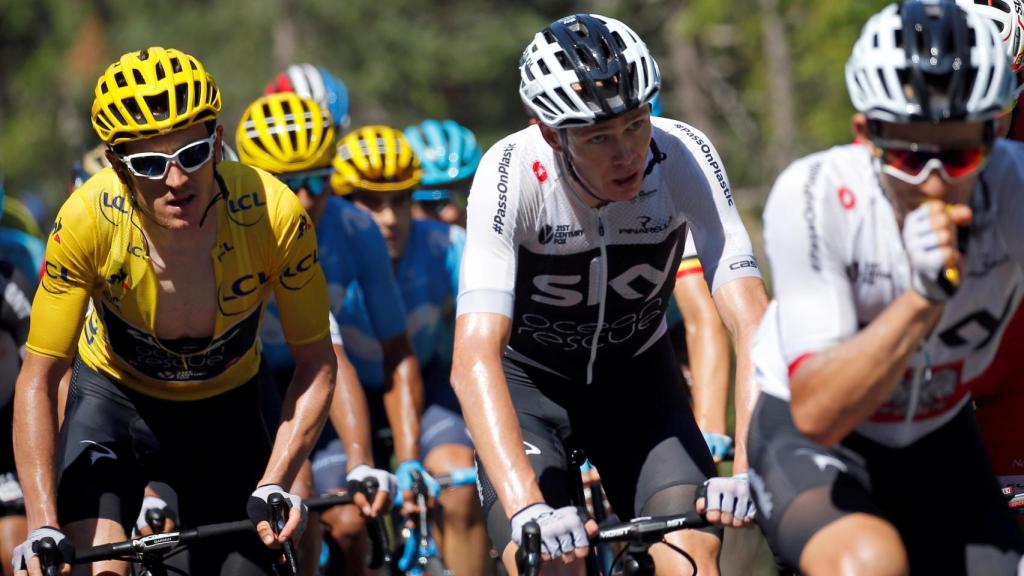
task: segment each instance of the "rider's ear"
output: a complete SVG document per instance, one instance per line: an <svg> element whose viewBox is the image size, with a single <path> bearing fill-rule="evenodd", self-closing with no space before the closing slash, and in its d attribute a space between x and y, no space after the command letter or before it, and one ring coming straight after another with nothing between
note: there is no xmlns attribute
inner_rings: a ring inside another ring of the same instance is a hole
<svg viewBox="0 0 1024 576"><path fill-rule="evenodd" d="M130 176L127 172L122 161L114 151L114 150L108 147L105 151L105 157L123 184L130 187Z"/></svg>
<svg viewBox="0 0 1024 576"><path fill-rule="evenodd" d="M553 148L555 152L562 152L563 150L561 140L559 137L558 130L550 127L541 123L539 126L545 141Z"/></svg>

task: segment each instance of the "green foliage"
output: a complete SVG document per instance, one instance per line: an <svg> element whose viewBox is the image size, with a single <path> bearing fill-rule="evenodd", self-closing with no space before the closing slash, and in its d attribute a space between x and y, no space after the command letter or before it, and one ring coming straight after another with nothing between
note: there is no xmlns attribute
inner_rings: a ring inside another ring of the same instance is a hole
<svg viewBox="0 0 1024 576"><path fill-rule="evenodd" d="M225 99L222 119L231 142L240 112L290 59L322 64L340 76L351 90L353 125L382 122L400 127L427 117L452 117L475 129L485 145L523 126L525 117L517 93L517 62L522 49L549 20L578 11L594 11L622 18L645 37L667 72L674 41L694 41L701 58L700 76L717 77L717 92L707 92L719 145L737 187L766 187L774 177L759 158L771 144L771 103L766 96L769 70L763 51L763 0L537 0L513 2L494 0L376 0L369 2L326 0L185 0L153 5L132 0L0 0L0 165L12 195L32 191L42 194L51 206L59 204L66 188L67 167L97 140L88 121L93 87L103 67L123 52L151 45L173 46L197 55L217 79ZM842 68L856 35L866 18L885 3L880 0L777 0L789 39L798 119L798 146L800 153L849 140L849 107ZM98 23L101 57L93 70L73 71L71 63L82 46L83 31L89 22ZM666 90L704 78L674 78L666 74ZM722 90L736 97L723 100ZM669 116L679 112L666 105Z"/></svg>

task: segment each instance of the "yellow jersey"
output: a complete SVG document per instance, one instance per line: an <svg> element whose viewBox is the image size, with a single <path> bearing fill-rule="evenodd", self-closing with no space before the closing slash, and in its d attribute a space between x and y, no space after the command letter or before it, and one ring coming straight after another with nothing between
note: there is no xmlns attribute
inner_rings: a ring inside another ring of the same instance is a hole
<svg viewBox="0 0 1024 576"><path fill-rule="evenodd" d="M44 271L34 300L27 349L38 355L66 359L77 353L87 366L138 392L168 400L191 400L212 397L245 383L257 374L260 361L259 330L268 299L275 296L286 341L296 346L328 337L328 292L319 262L314 227L295 195L283 183L261 170L226 160L217 166L222 193L209 209L208 217L217 217L217 239L211 254L217 289L218 310L212 337L163 340L155 336L155 314L159 292L138 215L128 191L110 167L93 176L63 204L48 238ZM94 305L86 312L90 297Z"/></svg>

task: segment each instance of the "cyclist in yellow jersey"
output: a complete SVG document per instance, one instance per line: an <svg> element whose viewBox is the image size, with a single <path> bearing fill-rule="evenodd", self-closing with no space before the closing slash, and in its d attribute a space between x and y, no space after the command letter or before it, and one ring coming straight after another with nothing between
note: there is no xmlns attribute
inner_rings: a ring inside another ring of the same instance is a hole
<svg viewBox="0 0 1024 576"><path fill-rule="evenodd" d="M328 331L327 293L308 216L286 186L268 174L233 162L221 162L220 93L198 59L176 50L156 47L125 54L107 69L97 83L91 119L113 167L99 172L65 202L50 232L44 274L35 299L24 364L16 386L14 436L16 461L23 484L30 535L15 551L16 574L41 574L32 544L46 535L78 546L122 540L137 515L146 481L163 480L178 490L182 523L194 525L237 519L245 510L254 521L264 546L275 547L298 533L305 514L300 501L286 492L324 423L337 371ZM298 368L283 403L281 424L264 422L260 408L259 324L271 293L280 307L282 326ZM220 574L269 574L275 554L250 536L218 541L214 547L192 549L193 567ZM287 524L276 537L269 527L267 497L277 491L293 502ZM57 383L74 358L73 377L59 439L55 420ZM112 561L93 570L127 575L126 564ZM90 298L94 309L82 320ZM277 426L274 441L267 431Z"/></svg>

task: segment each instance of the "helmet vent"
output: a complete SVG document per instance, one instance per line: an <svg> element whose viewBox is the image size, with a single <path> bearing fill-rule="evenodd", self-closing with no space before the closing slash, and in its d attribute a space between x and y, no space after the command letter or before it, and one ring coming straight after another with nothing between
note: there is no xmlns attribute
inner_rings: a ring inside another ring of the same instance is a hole
<svg viewBox="0 0 1024 576"><path fill-rule="evenodd" d="M616 42L617 48L623 51L627 49L626 45L618 31L613 31L612 36Z"/></svg>
<svg viewBox="0 0 1024 576"><path fill-rule="evenodd" d="M143 97L146 105L155 119L159 121L169 118L170 109L167 92L155 95ZM131 104L137 108L130 113L138 118L140 122L145 122L145 118L138 109L136 104L133 100ZM181 101L179 98L179 107Z"/></svg>
<svg viewBox="0 0 1024 576"><path fill-rule="evenodd" d="M133 74L134 80L136 84L146 84L145 80L141 72L137 69L133 69Z"/></svg>
<svg viewBox="0 0 1024 576"><path fill-rule="evenodd" d="M542 73L546 75L551 73L550 70L547 65L543 60L542 60L538 62L538 66L540 69ZM530 79L533 80L532 76Z"/></svg>
<svg viewBox="0 0 1024 576"><path fill-rule="evenodd" d="M158 62L155 67L156 76L157 80L161 80L166 76L165 71L162 63Z"/></svg>
<svg viewBox="0 0 1024 576"><path fill-rule="evenodd" d="M127 87L127 82L125 77L122 71L118 71L115 75L115 81L118 87Z"/></svg>
<svg viewBox="0 0 1024 576"><path fill-rule="evenodd" d="M557 87L554 91L561 99L567 106L572 107L573 105L572 101L561 87Z"/></svg>

